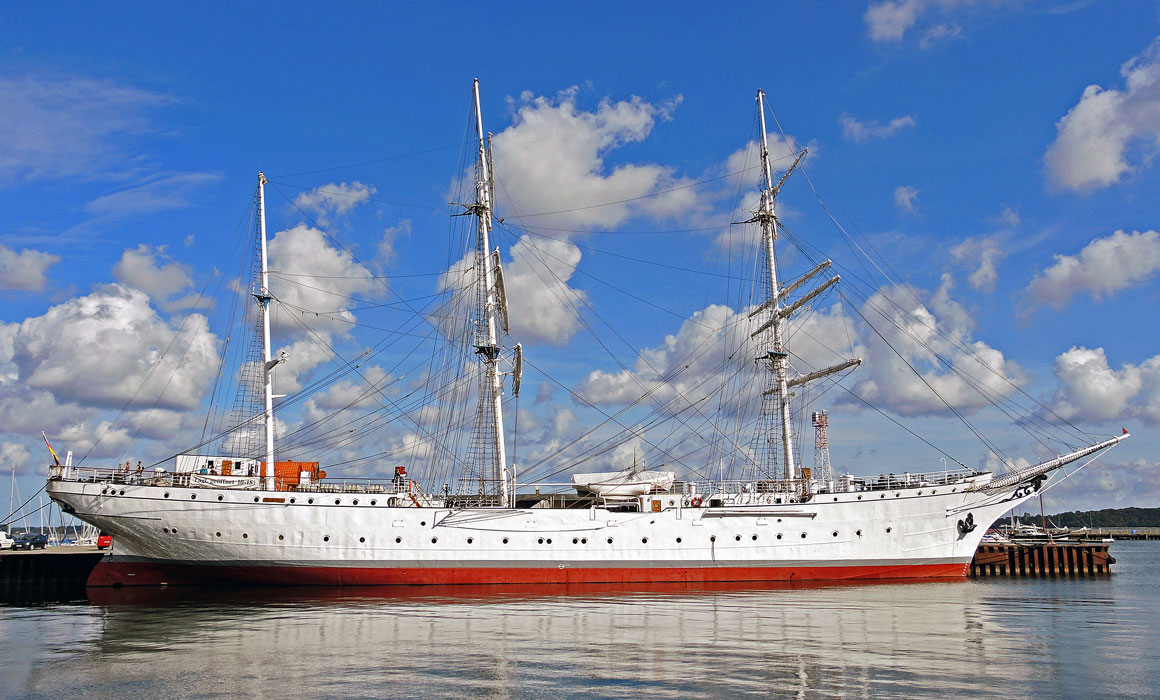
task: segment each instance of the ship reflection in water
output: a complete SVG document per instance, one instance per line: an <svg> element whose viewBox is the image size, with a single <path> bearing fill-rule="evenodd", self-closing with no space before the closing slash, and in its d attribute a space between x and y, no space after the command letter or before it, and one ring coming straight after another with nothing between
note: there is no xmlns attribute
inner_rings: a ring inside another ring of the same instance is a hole
<svg viewBox="0 0 1160 700"><path fill-rule="evenodd" d="M1145 573L1130 565L1115 577L1099 579L1029 580L701 586L572 586L563 592L544 587L394 587L326 589L88 589L89 604L0 608L0 647L7 664L0 692L19 697L499 697L712 697L735 696L1147 697L1157 685L1157 614L1147 592Z"/></svg>

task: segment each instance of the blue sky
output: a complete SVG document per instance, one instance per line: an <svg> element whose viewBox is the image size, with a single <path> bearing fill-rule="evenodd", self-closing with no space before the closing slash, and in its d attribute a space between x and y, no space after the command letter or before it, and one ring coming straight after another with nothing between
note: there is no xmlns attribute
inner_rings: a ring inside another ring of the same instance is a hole
<svg viewBox="0 0 1160 700"><path fill-rule="evenodd" d="M276 295L300 308L333 308L336 294L376 303L431 294L454 258L447 250L448 200L461 175L472 77L481 79L485 127L496 133L499 214L509 225L498 237L513 294L513 337L553 379L531 374L518 410L521 448L528 463L581 434L599 418L566 390L608 410L626 401L628 388L659 381L652 369L685 364L706 319L728 319L744 304L723 285L724 245L754 186L754 172L735 173L755 132L753 97L762 87L786 135L812 153L779 198L790 234L854 270L863 270L820 202L912 292L941 327L968 340L1025 392L1094 436L1132 430L1134 438L1049 494L1049 509L1158 505L1156 427L1160 425L1159 236L1160 8L1155 2L896 0L840 3L610 4L518 9L360 5L335 13L292 2L163 9L142 4L0 7L0 471L16 467L22 495L38 489L46 456L38 432L95 463L159 459L199 439L229 304L196 302L199 290L223 287L259 169L270 177L268 224L284 273L317 275L314 286L274 283ZM875 414L838 399L832 404L834 461L857 474L938 468L938 458ZM900 375L864 367L843 381L971 467L992 464L986 447ZM1037 461L1043 449L965 393L945 371L930 374L1011 457ZM291 395L327 373L328 359L284 316L275 341L295 358L279 376L280 391ZM318 330L346 358L373 344L371 310L351 310ZM360 392L341 381L282 415L287 432ZM119 412L157 362L175 378L150 413ZM340 461L385 450L408 438L397 427L324 458ZM821 330L851 327L850 304L835 310L832 298L811 317ZM381 382L398 365L390 350L369 363ZM782 252L791 275L804 271L808 261L788 247ZM851 341L872 360L885 357L868 336ZM625 442L610 463L651 443ZM584 324L617 328L592 338ZM863 297L887 288L876 278ZM580 320L567 309L586 303Z"/></svg>

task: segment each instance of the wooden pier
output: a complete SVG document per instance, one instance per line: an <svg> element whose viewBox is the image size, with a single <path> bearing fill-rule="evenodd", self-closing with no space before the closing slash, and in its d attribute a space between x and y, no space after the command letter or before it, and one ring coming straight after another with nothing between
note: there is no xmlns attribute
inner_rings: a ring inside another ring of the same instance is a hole
<svg viewBox="0 0 1160 700"><path fill-rule="evenodd" d="M1116 562L1109 552L1109 544L1105 543L1055 541L1038 543L984 543L979 546L971 564L972 577L989 576L1054 576L1065 575L1074 576L1105 575L1111 573L1111 565Z"/></svg>
<svg viewBox="0 0 1160 700"><path fill-rule="evenodd" d="M105 553L94 547L57 547L34 552L0 552L0 603L20 603L50 600L64 600L81 599L85 598L85 584L91 571Z"/></svg>

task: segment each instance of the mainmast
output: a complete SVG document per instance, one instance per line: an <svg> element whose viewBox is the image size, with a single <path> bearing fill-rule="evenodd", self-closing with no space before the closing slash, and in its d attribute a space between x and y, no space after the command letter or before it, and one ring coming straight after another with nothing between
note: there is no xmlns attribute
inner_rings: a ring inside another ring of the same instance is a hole
<svg viewBox="0 0 1160 700"><path fill-rule="evenodd" d="M761 143L761 157L765 188L761 192L759 209L755 217L761 224L766 256L766 265L769 282L769 295L765 303L772 311L772 345L767 356L775 376L775 390L777 394L784 462L784 479L797 479L797 467L793 449L790 399L787 374L788 354L784 341L784 319L782 314L781 295L775 251L775 242L777 238L777 222L774 205L777 191L773 186L766 131L764 100L764 92L759 89L757 97L760 117Z"/></svg>
<svg viewBox="0 0 1160 700"><path fill-rule="evenodd" d="M497 312L500 306L495 278L498 271L493 272L489 236L492 225L492 190L489 153L484 137L478 82L475 78L473 86L478 142L475 201L471 208L477 221L476 263L478 270L478 284L483 286L476 298L482 302L482 308L476 310L480 313L482 327L478 328L476 350L484 366L480 397L480 415L489 414L491 419L492 460L491 469L492 483L499 483L499 492L504 505L508 504L506 457L502 411L502 380L499 364L500 351L497 338ZM495 259L498 268L498 254Z"/></svg>
<svg viewBox="0 0 1160 700"><path fill-rule="evenodd" d="M271 360L271 340L269 304L272 298L269 291L267 243L264 201L264 185L268 182L263 173L258 173L258 228L260 247L260 268L259 287L253 294L259 305L259 310L262 320L264 398L265 404L264 416L265 432L265 463L263 485L264 490L275 490L274 423L272 373L276 365L286 360L285 352L278 360Z"/></svg>

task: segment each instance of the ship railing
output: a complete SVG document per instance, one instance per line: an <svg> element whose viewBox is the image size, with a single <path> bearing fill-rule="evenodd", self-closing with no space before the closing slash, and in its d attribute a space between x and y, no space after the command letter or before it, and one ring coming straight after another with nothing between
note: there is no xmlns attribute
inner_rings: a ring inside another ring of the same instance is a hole
<svg viewBox="0 0 1160 700"><path fill-rule="evenodd" d="M53 465L50 469L50 479L81 482L120 485L163 486L215 489L228 489L233 488L262 489L262 479L258 477L219 475L196 472L175 472L160 470L126 471L116 468L108 468ZM275 481L275 489L281 491L295 491L325 493L354 493L399 495L422 494L417 482L407 479L365 478L330 479L323 481L300 482L279 477Z"/></svg>
<svg viewBox="0 0 1160 700"><path fill-rule="evenodd" d="M980 472L963 468L918 473L904 472L899 474L889 473L872 476L857 477L847 474L838 478L829 492L878 491L905 488L935 487L962 484L979 475Z"/></svg>
<svg viewBox="0 0 1160 700"><path fill-rule="evenodd" d="M936 487L963 484L980 473L969 469L956 469L921 473L904 472L862 477L845 474L833 480L827 480L808 478L796 479L716 480L687 481L674 484L674 490L689 496L699 495L703 498L715 495L768 494L792 496L833 493L875 491L909 488Z"/></svg>

